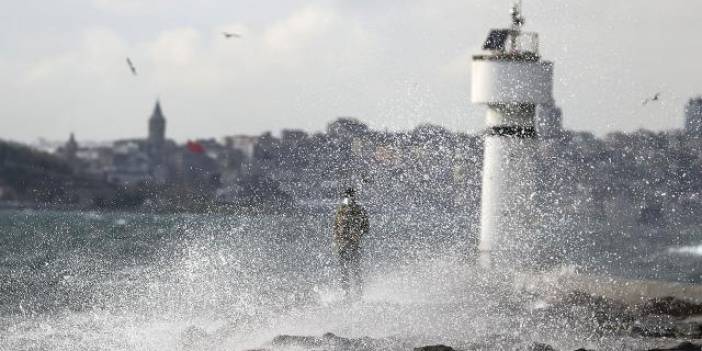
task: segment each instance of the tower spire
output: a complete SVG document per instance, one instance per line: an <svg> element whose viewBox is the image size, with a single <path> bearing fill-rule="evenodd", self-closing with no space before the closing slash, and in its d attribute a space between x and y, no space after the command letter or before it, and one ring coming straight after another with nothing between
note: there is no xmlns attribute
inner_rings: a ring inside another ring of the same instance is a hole
<svg viewBox="0 0 702 351"><path fill-rule="evenodd" d="M151 144L157 147L161 146L165 140L166 121L161 108L160 101L161 100L157 100L154 109L150 118L148 122L149 130L149 135L148 139Z"/></svg>
<svg viewBox="0 0 702 351"><path fill-rule="evenodd" d="M522 0L517 0L513 5L511 10L512 24L512 29L516 31L520 31L522 26L524 25L526 21L522 13Z"/></svg>
<svg viewBox="0 0 702 351"><path fill-rule="evenodd" d="M160 103L160 99L157 99L156 102L153 113L152 114L152 118L159 119L164 119Z"/></svg>

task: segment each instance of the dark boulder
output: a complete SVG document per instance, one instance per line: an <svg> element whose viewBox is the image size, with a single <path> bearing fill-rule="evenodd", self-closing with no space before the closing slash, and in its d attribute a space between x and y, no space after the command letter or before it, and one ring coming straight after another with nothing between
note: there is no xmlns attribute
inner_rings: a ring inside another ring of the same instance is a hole
<svg viewBox="0 0 702 351"><path fill-rule="evenodd" d="M427 346L414 348L414 351L456 351L453 348L445 345L434 345L432 346Z"/></svg>
<svg viewBox="0 0 702 351"><path fill-rule="evenodd" d="M702 339L702 324L694 322L683 322L679 323L676 323L675 328L676 333L676 337L680 338L689 339Z"/></svg>
<svg viewBox="0 0 702 351"><path fill-rule="evenodd" d="M560 302L560 306L565 307L569 306L571 307L575 306L584 307L591 311L598 313L602 313L611 316L623 316L630 317L628 307L624 304L617 301L600 296L592 295L579 291L575 291L564 296Z"/></svg>
<svg viewBox="0 0 702 351"><path fill-rule="evenodd" d="M521 350L528 351L556 351L553 347L547 344L540 343L534 342L535 343L528 344L524 347L519 349Z"/></svg>
<svg viewBox="0 0 702 351"><path fill-rule="evenodd" d="M672 297L663 297L648 300L639 306L639 310L642 315L666 315L676 317L685 317L702 314L702 304L700 304Z"/></svg>
<svg viewBox="0 0 702 351"><path fill-rule="evenodd" d="M636 316L627 305L611 299L578 291L573 291L563 296L549 306L540 311L545 319L553 319L566 321L581 328L591 329L600 334L628 330L635 321Z"/></svg>
<svg viewBox="0 0 702 351"><path fill-rule="evenodd" d="M272 344L275 347L290 347L313 348L319 348L325 345L325 341L320 338L309 336L278 335L273 339Z"/></svg>
<svg viewBox="0 0 702 351"><path fill-rule="evenodd" d="M648 351L702 351L702 347L700 345L696 345L689 342L684 342L682 343L677 345L670 348L656 349L651 349Z"/></svg>
<svg viewBox="0 0 702 351"><path fill-rule="evenodd" d="M391 340L365 338L367 337L355 339L340 337L332 333L326 333L321 337L282 335L275 337L272 342L273 348L291 348L314 349L332 350L341 351L369 351L379 349L387 349L390 344L395 342Z"/></svg>
<svg viewBox="0 0 702 351"><path fill-rule="evenodd" d="M676 336L676 330L674 321L668 316L643 316L635 321L635 322L629 329L630 334L637 337L660 338L672 338Z"/></svg>
<svg viewBox="0 0 702 351"><path fill-rule="evenodd" d="M180 340L181 345L186 349L191 348L204 342L208 338L208 333L202 329L195 326L190 326L181 333Z"/></svg>

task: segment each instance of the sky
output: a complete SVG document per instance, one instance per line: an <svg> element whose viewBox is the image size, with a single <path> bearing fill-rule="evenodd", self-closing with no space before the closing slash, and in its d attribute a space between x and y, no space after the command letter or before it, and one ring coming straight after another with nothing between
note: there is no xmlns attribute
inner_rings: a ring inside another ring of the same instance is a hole
<svg viewBox="0 0 702 351"><path fill-rule="evenodd" d="M64 141L72 131L79 140L110 140L145 136L147 120L158 98L168 121L167 136L178 140L275 131L296 128L314 132L323 130L328 123L341 116L356 117L376 129L407 130L424 123L438 124L455 131L476 133L483 129L485 108L470 104L470 60L479 50L489 30L509 25L509 0L45 0L0 1L0 138L28 142L42 138ZM684 106L689 98L702 94L702 49L697 34L702 33L701 0L646 1L636 0L523 0L527 30L539 32L542 57L555 62L555 99L564 112L564 127L602 135L615 130L629 131L641 129L665 130L682 127ZM642 106L641 101L661 91L661 102ZM139 76L131 76L125 57L131 57ZM240 32L241 39L224 39L222 31Z"/></svg>

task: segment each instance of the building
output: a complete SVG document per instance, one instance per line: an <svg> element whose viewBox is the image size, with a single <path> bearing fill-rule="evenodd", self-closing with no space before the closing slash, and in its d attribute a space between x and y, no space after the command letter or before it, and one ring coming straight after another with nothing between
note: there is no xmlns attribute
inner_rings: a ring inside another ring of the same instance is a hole
<svg viewBox="0 0 702 351"><path fill-rule="evenodd" d="M697 97L689 100L685 108L685 131L689 136L698 137L702 137L702 97Z"/></svg>
<svg viewBox="0 0 702 351"><path fill-rule="evenodd" d="M536 132L538 136L544 139L555 139L559 137L563 134L562 115L562 110L553 103L546 104L537 106L536 119L535 123L536 127Z"/></svg>
<svg viewBox="0 0 702 351"><path fill-rule="evenodd" d="M64 145L59 147L56 151L59 157L63 158L71 167L74 170L82 170L84 163L83 163L79 153L81 150L75 138L74 133L70 133L69 139Z"/></svg>
<svg viewBox="0 0 702 351"><path fill-rule="evenodd" d="M228 136L224 138L224 143L227 148L241 151L247 159L252 159L258 140L257 136L236 135L234 136Z"/></svg>
<svg viewBox="0 0 702 351"><path fill-rule="evenodd" d="M166 183L174 174L172 167L173 157L177 147L174 142L166 138L166 120L159 100L157 100L148 122L148 134L146 139L128 139L118 140L113 143L112 164L107 173L107 177L109 181L121 184L134 184L144 182Z"/></svg>
<svg viewBox="0 0 702 351"><path fill-rule="evenodd" d="M154 148L159 148L163 146L165 142L166 124L166 120L163 114L159 99L157 101L151 116L148 122L148 137L147 142Z"/></svg>

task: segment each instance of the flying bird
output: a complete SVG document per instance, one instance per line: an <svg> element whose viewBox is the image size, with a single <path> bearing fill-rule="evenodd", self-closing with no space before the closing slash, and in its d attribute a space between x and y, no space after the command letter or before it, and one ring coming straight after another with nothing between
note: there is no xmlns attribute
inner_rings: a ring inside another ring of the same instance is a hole
<svg viewBox="0 0 702 351"><path fill-rule="evenodd" d="M240 38L242 37L241 34L234 32L222 32L222 33L226 40L227 39L236 38Z"/></svg>
<svg viewBox="0 0 702 351"><path fill-rule="evenodd" d="M126 61L130 69L132 74L135 76L137 76L137 72L135 67L133 63L129 57L128 58L127 56Z"/></svg>
<svg viewBox="0 0 702 351"><path fill-rule="evenodd" d="M662 93L658 92L652 97L646 98L642 103L643 106L647 105L648 103L660 101L661 94Z"/></svg>

